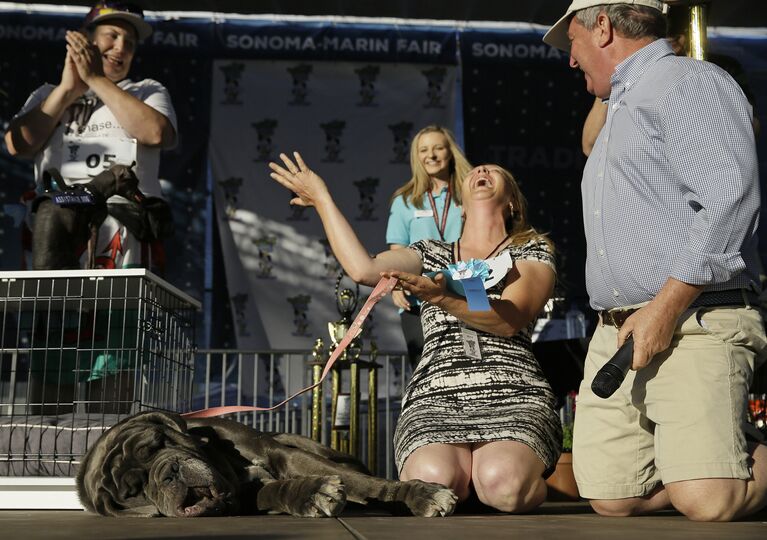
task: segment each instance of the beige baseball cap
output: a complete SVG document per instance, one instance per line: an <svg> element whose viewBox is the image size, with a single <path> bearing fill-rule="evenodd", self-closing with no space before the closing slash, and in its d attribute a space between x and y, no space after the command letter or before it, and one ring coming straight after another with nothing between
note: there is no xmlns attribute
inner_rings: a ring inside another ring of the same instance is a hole
<svg viewBox="0 0 767 540"><path fill-rule="evenodd" d="M93 7L87 15L83 23L84 28L93 28L98 24L106 22L110 20L122 20L128 22L135 28L139 41L142 41L152 34L152 27L144 18L143 10L136 5L128 2L114 1L99 1Z"/></svg>
<svg viewBox="0 0 767 540"><path fill-rule="evenodd" d="M559 19L549 30L542 39L546 44L566 52L570 51L570 43L567 34L569 28L570 18L577 11L595 6L613 4L619 4L640 5L654 8L664 13L668 11L668 5L660 0L574 0L568 8L564 16Z"/></svg>

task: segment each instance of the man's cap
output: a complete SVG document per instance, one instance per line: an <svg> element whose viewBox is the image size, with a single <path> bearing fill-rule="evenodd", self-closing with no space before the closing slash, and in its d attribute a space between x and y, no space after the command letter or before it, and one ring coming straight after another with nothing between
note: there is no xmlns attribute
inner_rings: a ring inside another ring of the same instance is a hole
<svg viewBox="0 0 767 540"><path fill-rule="evenodd" d="M573 0L566 12L549 30L542 39L546 44L566 52L570 51L570 43L567 34L571 16L577 11L596 6L612 4L619 4L638 5L650 7L662 12L666 13L668 9L668 5L659 0Z"/></svg>
<svg viewBox="0 0 767 540"><path fill-rule="evenodd" d="M152 26L144 20L144 15L142 9L131 3L103 1L96 3L84 19L84 28L92 28L98 24L105 23L111 20L122 20L131 24L136 30L139 41L142 41L152 34Z"/></svg>

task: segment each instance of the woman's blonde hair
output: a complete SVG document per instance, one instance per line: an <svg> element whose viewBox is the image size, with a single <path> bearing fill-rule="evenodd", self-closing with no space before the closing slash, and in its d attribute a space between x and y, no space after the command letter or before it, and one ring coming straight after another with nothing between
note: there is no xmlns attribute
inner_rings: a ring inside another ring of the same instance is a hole
<svg viewBox="0 0 767 540"><path fill-rule="evenodd" d="M447 140L451 156L450 167L449 187L456 204L461 204L461 195L460 190L462 181L472 168L457 143L453 134L449 129L436 125L430 125L420 130L413 138L410 151L410 159L412 175L411 179L393 193L392 200L401 195L407 205L411 204L420 209L424 208L424 196L431 188L430 177L419 158L418 147L420 137L427 133L435 132L444 135Z"/></svg>
<svg viewBox="0 0 767 540"><path fill-rule="evenodd" d="M544 241L554 253L554 248L553 244L546 234L539 232L529 224L527 214L527 202L516 181L513 175L509 170L497 165L492 165L499 168L507 183L510 189L511 197L510 203L514 209L509 208L505 223L507 232L510 236L512 243L516 245L521 245L533 240Z"/></svg>

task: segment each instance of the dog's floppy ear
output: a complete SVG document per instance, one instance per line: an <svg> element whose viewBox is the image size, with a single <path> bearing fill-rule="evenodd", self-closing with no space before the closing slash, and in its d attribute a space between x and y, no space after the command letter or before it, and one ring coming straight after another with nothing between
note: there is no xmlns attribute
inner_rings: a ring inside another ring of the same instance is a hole
<svg viewBox="0 0 767 540"><path fill-rule="evenodd" d="M133 423L152 423L167 426L182 433L187 432L187 426L186 422L179 414L175 413L160 411L148 411L137 414L124 420L119 424L129 425Z"/></svg>

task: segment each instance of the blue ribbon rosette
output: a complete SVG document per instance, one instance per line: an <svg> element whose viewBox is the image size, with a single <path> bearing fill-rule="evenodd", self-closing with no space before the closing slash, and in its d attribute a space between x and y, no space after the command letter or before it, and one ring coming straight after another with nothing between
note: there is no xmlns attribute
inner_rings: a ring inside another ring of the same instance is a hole
<svg viewBox="0 0 767 540"><path fill-rule="evenodd" d="M454 293L466 297L469 311L490 311L490 306L484 283L489 276L489 267L486 261L478 259L471 259L467 262L461 261L454 264L449 264L445 270L427 273L427 277L433 277L441 272L447 279L447 289Z"/></svg>

